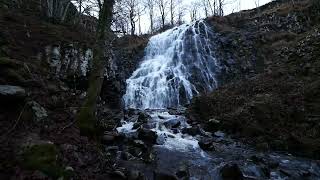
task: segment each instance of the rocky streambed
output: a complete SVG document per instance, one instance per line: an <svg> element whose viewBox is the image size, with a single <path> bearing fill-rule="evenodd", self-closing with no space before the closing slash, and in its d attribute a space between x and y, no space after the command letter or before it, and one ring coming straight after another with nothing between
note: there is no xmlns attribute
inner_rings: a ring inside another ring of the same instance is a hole
<svg viewBox="0 0 320 180"><path fill-rule="evenodd" d="M320 162L318 161L296 157L284 152L261 152L251 147L241 143L221 131L213 132L206 132L196 123L189 124L184 115L184 108L178 109L151 109L143 111L132 109L127 110L121 125L117 129L117 133L111 134L106 134L104 138L106 143L110 145L105 147L111 152L110 156L115 156L118 167L124 167L114 172L114 177L120 178L137 179L320 179Z"/></svg>

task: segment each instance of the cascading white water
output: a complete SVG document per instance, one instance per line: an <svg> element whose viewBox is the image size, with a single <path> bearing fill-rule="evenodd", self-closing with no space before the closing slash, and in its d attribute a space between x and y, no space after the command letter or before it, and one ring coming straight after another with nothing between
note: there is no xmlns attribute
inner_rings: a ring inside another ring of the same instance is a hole
<svg viewBox="0 0 320 180"><path fill-rule="evenodd" d="M204 21L197 21L190 25L183 25L173 29L168 30L151 38L146 49L145 56L139 67L126 82L127 86L126 93L124 97L125 104L127 108L152 109L157 109L171 107L176 107L190 102L191 98L198 93L210 91L217 87L217 81L215 75L219 68L218 64L214 56L214 44L210 39L215 35Z"/></svg>

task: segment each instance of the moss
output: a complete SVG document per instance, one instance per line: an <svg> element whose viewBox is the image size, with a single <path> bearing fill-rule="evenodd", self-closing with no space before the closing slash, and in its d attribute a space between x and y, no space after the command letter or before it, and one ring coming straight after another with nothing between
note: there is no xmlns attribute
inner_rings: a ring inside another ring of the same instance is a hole
<svg viewBox="0 0 320 180"><path fill-rule="evenodd" d="M31 147L26 149L22 155L22 160L21 162L23 167L30 170L38 170L53 178L58 178L63 176L65 177L69 176L67 172L58 164L57 160L58 152L55 145L51 144L42 144L40 145L35 145Z"/></svg>

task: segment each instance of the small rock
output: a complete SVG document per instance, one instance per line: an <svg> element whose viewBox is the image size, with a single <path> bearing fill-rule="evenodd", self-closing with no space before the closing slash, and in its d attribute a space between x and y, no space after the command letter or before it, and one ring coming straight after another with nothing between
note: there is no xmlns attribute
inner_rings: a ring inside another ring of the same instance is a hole
<svg viewBox="0 0 320 180"><path fill-rule="evenodd" d="M66 171L70 171L73 172L74 170L71 166L67 166L65 169Z"/></svg>
<svg viewBox="0 0 320 180"><path fill-rule="evenodd" d="M107 132L103 135L102 139L103 143L108 144L113 144L111 143L115 142L116 138L120 135L116 132Z"/></svg>
<svg viewBox="0 0 320 180"><path fill-rule="evenodd" d="M160 134L157 139L157 144L159 145L163 145L165 142L166 135L164 134Z"/></svg>
<svg viewBox="0 0 320 180"><path fill-rule="evenodd" d="M210 119L208 122L209 130L213 131L217 131L220 127L221 126L221 122L218 120L214 119Z"/></svg>
<svg viewBox="0 0 320 180"><path fill-rule="evenodd" d="M142 124L141 122L137 122L136 124L135 122L132 128L134 130L139 128Z"/></svg>
<svg viewBox="0 0 320 180"><path fill-rule="evenodd" d="M190 128L183 128L181 132L184 134L188 134L192 136L195 136L201 134L201 132L199 128L200 127L192 127Z"/></svg>
<svg viewBox="0 0 320 180"><path fill-rule="evenodd" d="M224 137L225 135L226 134L220 131L218 131L214 133L214 136L219 137Z"/></svg>
<svg viewBox="0 0 320 180"><path fill-rule="evenodd" d="M210 151L214 150L213 141L211 138L202 138L198 143L201 149L202 149L206 151Z"/></svg>
<svg viewBox="0 0 320 180"><path fill-rule="evenodd" d="M135 140L133 141L136 146L144 147L145 145L145 143L141 140Z"/></svg>
<svg viewBox="0 0 320 180"><path fill-rule="evenodd" d="M150 115L146 114L147 113L140 112L138 118L138 122L147 123L149 119L151 119Z"/></svg>
<svg viewBox="0 0 320 180"><path fill-rule="evenodd" d="M21 99L25 98L26 94L26 92L22 87L16 86L4 85L0 85L0 96L1 100L3 98L7 100L10 99Z"/></svg>
<svg viewBox="0 0 320 180"><path fill-rule="evenodd" d="M40 122L46 120L48 116L47 112L41 105L34 101L31 101L27 103L28 107L30 108L32 112L33 120L36 122Z"/></svg>
<svg viewBox="0 0 320 180"><path fill-rule="evenodd" d="M228 164L224 166L220 171L221 176L223 180L242 180L244 179L243 172L242 174L241 170L237 164Z"/></svg>

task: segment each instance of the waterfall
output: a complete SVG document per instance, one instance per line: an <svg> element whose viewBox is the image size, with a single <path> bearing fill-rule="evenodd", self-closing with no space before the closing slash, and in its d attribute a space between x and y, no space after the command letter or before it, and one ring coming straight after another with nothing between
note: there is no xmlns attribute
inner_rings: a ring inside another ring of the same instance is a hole
<svg viewBox="0 0 320 180"><path fill-rule="evenodd" d="M204 21L197 21L190 25L186 24L166 31L151 38L146 48L144 57L138 68L126 82L127 86L124 98L126 108L151 109L157 109L171 107L175 107L189 103L192 97L200 93L212 91L217 85L216 75L219 70L219 66L215 57L214 50L214 43L211 39L215 35L212 30L208 27Z"/></svg>

